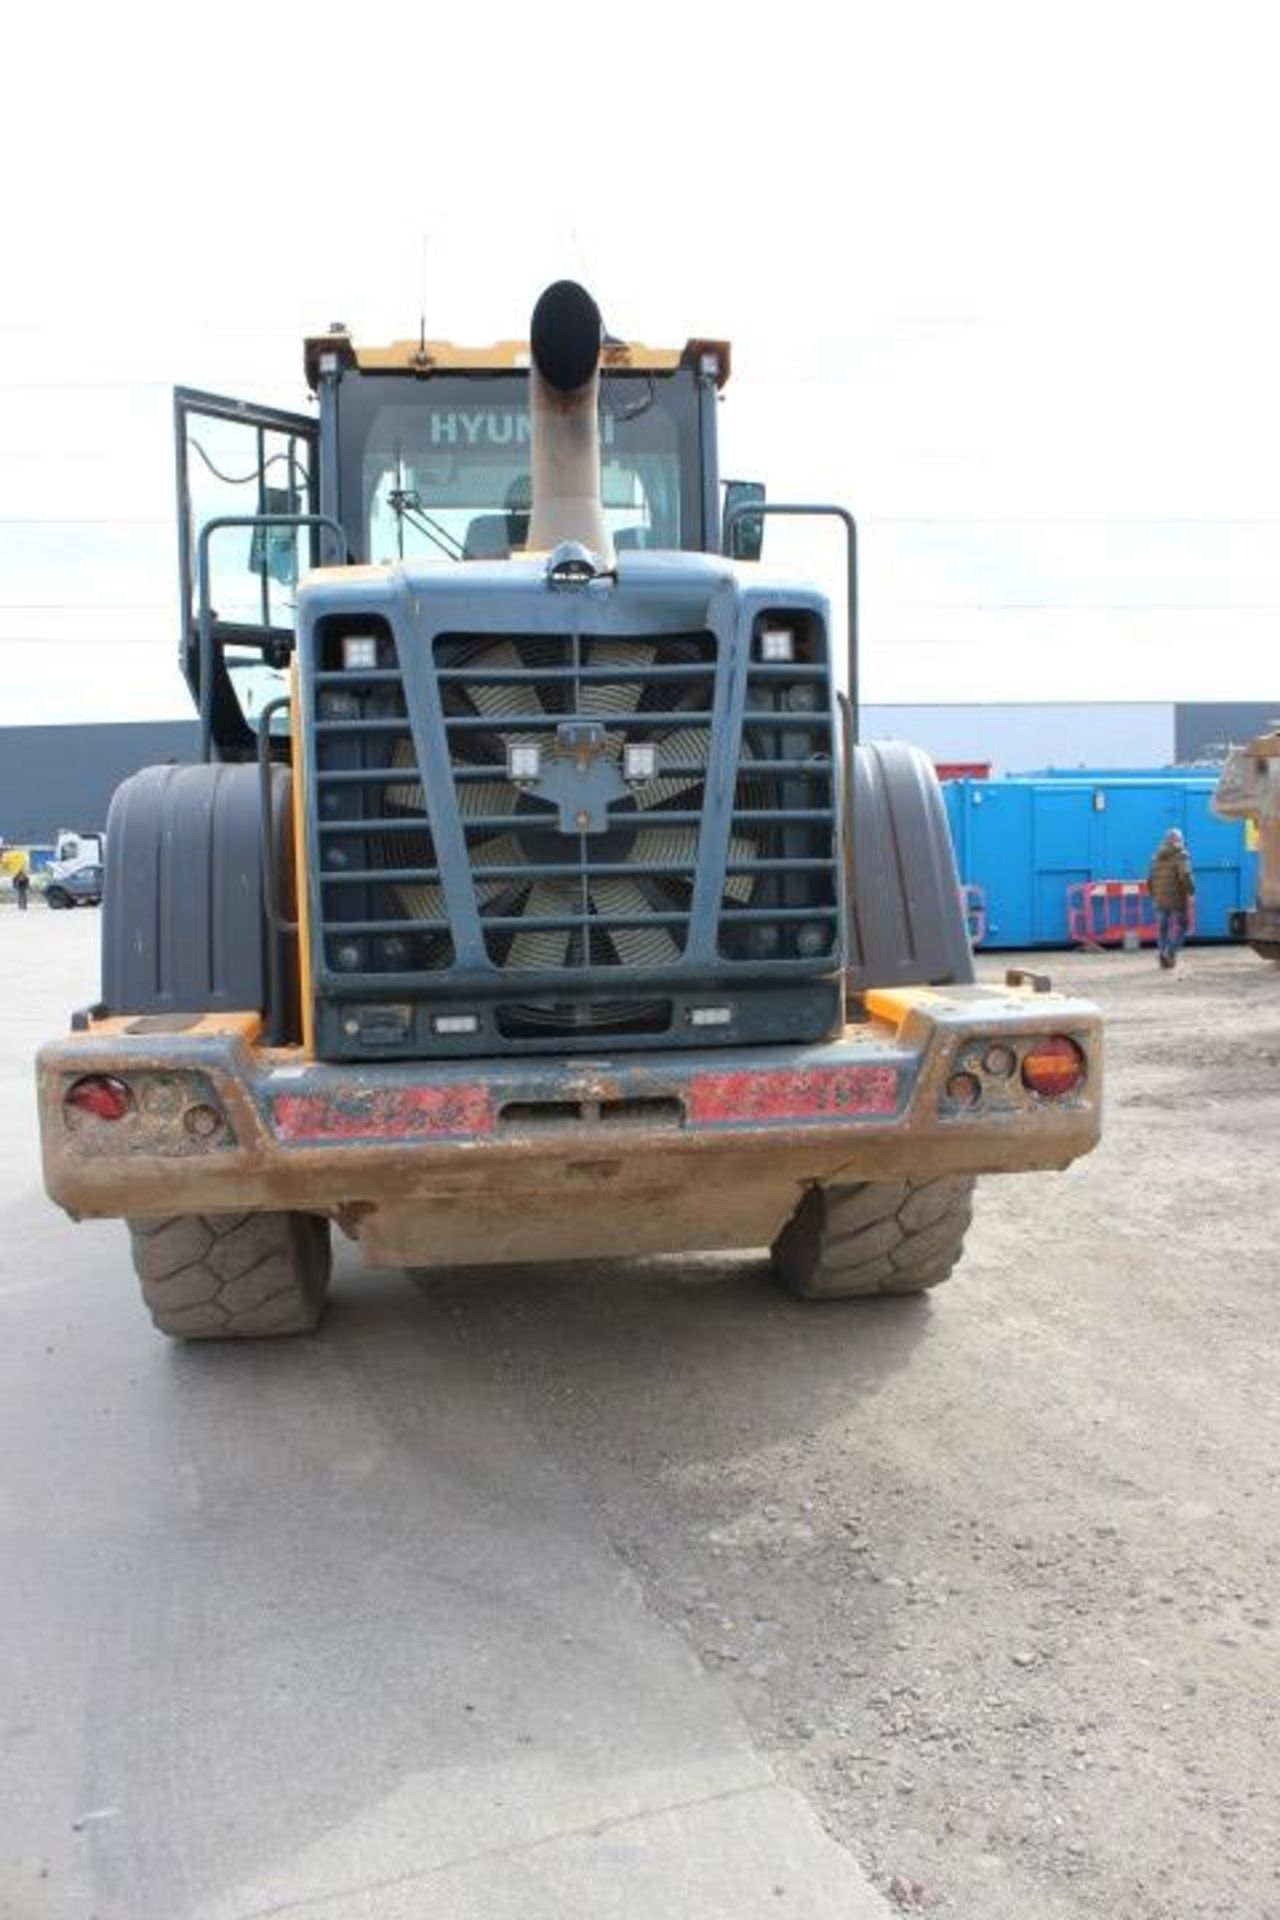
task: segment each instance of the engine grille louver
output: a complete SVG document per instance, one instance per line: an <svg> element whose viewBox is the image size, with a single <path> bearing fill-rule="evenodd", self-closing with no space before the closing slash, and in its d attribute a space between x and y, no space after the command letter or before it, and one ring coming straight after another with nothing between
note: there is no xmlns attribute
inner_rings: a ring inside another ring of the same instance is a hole
<svg viewBox="0 0 1280 1920"><path fill-rule="evenodd" d="M340 1000L391 988L442 997L450 975L503 1000L496 1026L505 1038L564 1031L659 1031L667 996L728 967L815 964L815 925L835 950L836 868L831 726L825 660L792 672L819 690L811 712L790 712L777 669L752 668L729 819L721 824L722 872L711 890L698 885L714 750L725 667L720 639L707 630L656 635L437 634L424 644L438 699L437 718L413 712L389 623L379 625L378 667L356 672L340 667L340 634L319 636L312 681L321 989ZM543 764L569 752L582 722L609 791L603 830L570 831L548 782L518 783L508 774L511 748L539 746ZM416 741L438 739L449 785L423 780ZM627 746L651 748L656 770L648 779L624 780ZM465 883L472 935L459 962L459 890ZM465 849L465 876L441 856L445 842ZM438 811L447 793L452 819L432 819L428 790ZM695 895L706 926L696 953ZM801 923L811 947L796 947Z"/></svg>
<svg viewBox="0 0 1280 1920"><path fill-rule="evenodd" d="M449 755L473 878L496 866L504 878L476 886L488 957L495 968L518 972L604 967L671 968L682 958L698 852L697 816L701 813L715 694L715 657L710 635L649 641L607 637L583 639L438 638L434 657L445 700ZM491 768L505 772L511 748L536 745L544 755L556 752L559 726L575 719L600 725L602 758L616 769L630 740L653 746L660 776L635 785L610 811L605 833L565 834L555 801L488 777ZM657 837L642 830L643 814L660 806L684 817ZM492 721L492 730L470 724L476 715ZM695 669L671 677L669 668Z"/></svg>

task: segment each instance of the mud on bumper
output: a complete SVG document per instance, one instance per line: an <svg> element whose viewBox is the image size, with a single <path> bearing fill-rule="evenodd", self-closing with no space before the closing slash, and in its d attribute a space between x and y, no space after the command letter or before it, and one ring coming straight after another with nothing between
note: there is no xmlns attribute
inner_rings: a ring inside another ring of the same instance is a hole
<svg viewBox="0 0 1280 1920"><path fill-rule="evenodd" d="M50 1196L75 1216L147 1216L280 1209L327 1213L358 1240L370 1264L486 1262L768 1245L810 1184L1063 1167L1096 1143L1101 1113L1101 1029L1090 1004L1053 995L983 985L868 994L866 1015L830 1044L548 1062L529 1059L332 1067L258 1045L253 1015L107 1020L42 1048L38 1064L45 1179ZM1083 1079L1055 1100L1027 1091L1019 1068L1031 1043L1051 1035L1071 1038L1085 1059ZM84 1076L108 1076L128 1088L127 1111L111 1120L67 1100Z"/></svg>

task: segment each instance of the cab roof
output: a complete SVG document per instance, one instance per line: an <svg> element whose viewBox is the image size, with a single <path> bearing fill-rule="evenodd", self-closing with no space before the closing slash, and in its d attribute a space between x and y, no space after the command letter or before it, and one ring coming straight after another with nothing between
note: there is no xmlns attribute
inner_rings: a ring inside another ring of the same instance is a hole
<svg viewBox="0 0 1280 1920"><path fill-rule="evenodd" d="M504 340L485 347L467 347L440 340L402 340L383 347L357 346L346 328L335 327L325 334L308 337L304 345L304 361L309 388L314 392L318 387L323 355L337 355L340 369L369 374L411 374L423 379L439 374L493 373L529 370L530 352L527 340ZM651 348L638 342L606 341L601 350L601 372L669 374L682 367L713 371L717 386L723 388L730 376L731 350L728 341L690 339L682 349ZM703 367L710 360L715 367Z"/></svg>

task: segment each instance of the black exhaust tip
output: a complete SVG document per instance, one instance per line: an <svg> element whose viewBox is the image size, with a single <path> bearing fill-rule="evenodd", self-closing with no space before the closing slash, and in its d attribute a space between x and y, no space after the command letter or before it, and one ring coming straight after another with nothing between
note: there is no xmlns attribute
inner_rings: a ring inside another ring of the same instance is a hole
<svg viewBox="0 0 1280 1920"><path fill-rule="evenodd" d="M584 386L597 368L602 338L602 324L599 309L589 293L575 281L561 280L546 288L535 305L530 326L530 345L533 361L545 381L559 392L570 393Z"/></svg>

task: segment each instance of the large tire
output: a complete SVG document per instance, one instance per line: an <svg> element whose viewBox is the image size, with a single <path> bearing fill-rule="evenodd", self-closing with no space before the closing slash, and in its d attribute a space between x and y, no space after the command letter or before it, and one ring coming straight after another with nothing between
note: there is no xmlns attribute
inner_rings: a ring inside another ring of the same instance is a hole
<svg viewBox="0 0 1280 1920"><path fill-rule="evenodd" d="M47 888L45 896L46 904L49 908L57 910L72 908L73 902L71 896L57 886Z"/></svg>
<svg viewBox="0 0 1280 1920"><path fill-rule="evenodd" d="M310 1332L319 1321L328 1292L331 1267L329 1224L324 1217L301 1213L269 1212L128 1220L135 1268L155 1325L163 1334L182 1339L256 1338Z"/></svg>
<svg viewBox="0 0 1280 1920"><path fill-rule="evenodd" d="M950 1176L920 1181L910 1179L811 1189L773 1247L773 1260L780 1279L795 1296L812 1300L916 1293L938 1285L949 1276L960 1257L971 1216L974 1179L970 1176Z"/></svg>

